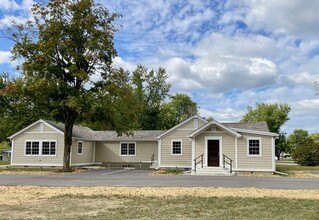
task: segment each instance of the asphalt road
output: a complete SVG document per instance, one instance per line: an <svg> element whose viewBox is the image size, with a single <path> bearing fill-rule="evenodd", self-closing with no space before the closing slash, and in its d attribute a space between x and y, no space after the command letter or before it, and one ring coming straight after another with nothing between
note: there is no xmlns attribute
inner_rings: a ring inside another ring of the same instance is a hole
<svg viewBox="0 0 319 220"><path fill-rule="evenodd" d="M269 178L233 176L228 177L198 176L187 175L167 176L150 176L149 173L154 171L148 170L122 170L107 169L103 170L91 170L79 173L52 175L12 175L0 174L0 185L8 185L13 186L17 185L48 186L102 186L135 187L215 187L238 188L258 188L281 189L319 189L319 178L298 178L276 177Z"/></svg>

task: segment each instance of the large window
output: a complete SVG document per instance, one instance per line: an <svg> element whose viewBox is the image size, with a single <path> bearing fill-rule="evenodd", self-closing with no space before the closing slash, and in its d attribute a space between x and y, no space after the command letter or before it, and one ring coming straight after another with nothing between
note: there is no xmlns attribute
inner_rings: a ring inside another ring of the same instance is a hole
<svg viewBox="0 0 319 220"><path fill-rule="evenodd" d="M43 141L42 144L42 155L55 155L56 147L56 142L50 141L52 142L47 141Z"/></svg>
<svg viewBox="0 0 319 220"><path fill-rule="evenodd" d="M182 141L180 140L173 140L171 146L171 154L174 155L182 155Z"/></svg>
<svg viewBox="0 0 319 220"><path fill-rule="evenodd" d="M261 156L261 139L259 138L248 138L248 155L251 156Z"/></svg>
<svg viewBox="0 0 319 220"><path fill-rule="evenodd" d="M83 142L81 141L78 142L77 154L82 155L83 153Z"/></svg>
<svg viewBox="0 0 319 220"><path fill-rule="evenodd" d="M25 148L25 155L56 155L56 141L26 141Z"/></svg>
<svg viewBox="0 0 319 220"><path fill-rule="evenodd" d="M134 143L121 143L121 147L120 152L122 156L135 156L136 152L136 144Z"/></svg>

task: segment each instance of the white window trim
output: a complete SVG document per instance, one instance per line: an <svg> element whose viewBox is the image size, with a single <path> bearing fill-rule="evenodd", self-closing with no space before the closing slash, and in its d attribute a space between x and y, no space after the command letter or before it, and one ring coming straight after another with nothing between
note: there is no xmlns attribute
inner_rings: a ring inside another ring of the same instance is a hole
<svg viewBox="0 0 319 220"><path fill-rule="evenodd" d="M137 149L136 142L120 142L119 149L119 155L125 157L129 157L136 156L137 152ZM129 149L127 149L127 154L124 154L123 155L121 150L122 144L129 144L127 145L132 144L134 144L135 148L135 152L134 156L133 154L128 154L129 153Z"/></svg>
<svg viewBox="0 0 319 220"><path fill-rule="evenodd" d="M262 157L262 138L260 137L248 137L247 140L247 157ZM259 140L259 154L253 155L249 154L249 141L251 140Z"/></svg>
<svg viewBox="0 0 319 220"><path fill-rule="evenodd" d="M44 139L46 140L25 140L24 147L24 156L31 157L37 157L41 156L48 157L53 157L57 156L58 145L57 144L57 140L48 140ZM39 154L35 155L31 154L26 154L26 143L29 142L39 142ZM55 142L55 152L54 156L53 154L42 154L42 150L43 142Z"/></svg>
<svg viewBox="0 0 319 220"><path fill-rule="evenodd" d="M175 140L171 140L171 156L182 156L183 154L183 143L181 139L173 139ZM181 153L179 154L173 154L173 142L180 142L181 144Z"/></svg>
<svg viewBox="0 0 319 220"><path fill-rule="evenodd" d="M84 142L82 141L78 141L77 148L77 155L83 155L84 146ZM81 153L79 153L79 143L82 143L82 146Z"/></svg>

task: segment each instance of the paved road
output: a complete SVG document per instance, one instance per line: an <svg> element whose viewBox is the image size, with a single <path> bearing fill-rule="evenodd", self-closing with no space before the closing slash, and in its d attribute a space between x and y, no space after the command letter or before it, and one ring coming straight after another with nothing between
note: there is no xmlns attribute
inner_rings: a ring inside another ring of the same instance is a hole
<svg viewBox="0 0 319 220"><path fill-rule="evenodd" d="M242 177L238 176L224 177L200 176L183 175L171 176L149 176L150 170L110 170L106 169L104 170L92 170L79 173L52 175L10 175L0 174L0 185L22 185L45 186L108 186L149 187L215 187L238 188L246 188L246 187L278 189L319 189L319 178L298 178L276 177L269 178L251 177Z"/></svg>

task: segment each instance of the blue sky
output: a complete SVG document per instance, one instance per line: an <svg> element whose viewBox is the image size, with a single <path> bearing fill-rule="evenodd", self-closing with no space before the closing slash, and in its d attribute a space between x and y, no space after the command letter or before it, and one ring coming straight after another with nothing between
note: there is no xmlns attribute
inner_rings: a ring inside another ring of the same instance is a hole
<svg viewBox="0 0 319 220"><path fill-rule="evenodd" d="M120 31L116 34L115 43L118 54L113 64L133 71L137 64L142 64L149 68L165 67L168 72L173 94L179 92L187 93L199 104L201 116L211 116L220 121L238 121L245 113L248 106L255 106L256 102L272 103L277 102L288 103L291 107L290 119L282 129L289 134L295 129L300 128L313 132L319 132L319 97L315 96L314 82L319 80L319 19L319 1L315 0L226 0L222 1L200 0L176 0L172 1L158 0L98 0L112 12L120 13L124 16L116 21ZM8 24L9 18L19 21L24 21L30 17L30 6L33 0L0 0L0 29L4 29ZM5 39L1 38L0 51L0 72L7 71L13 74L15 64L10 61L10 48L12 44Z"/></svg>

